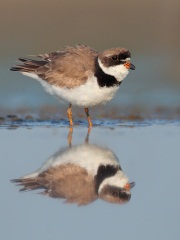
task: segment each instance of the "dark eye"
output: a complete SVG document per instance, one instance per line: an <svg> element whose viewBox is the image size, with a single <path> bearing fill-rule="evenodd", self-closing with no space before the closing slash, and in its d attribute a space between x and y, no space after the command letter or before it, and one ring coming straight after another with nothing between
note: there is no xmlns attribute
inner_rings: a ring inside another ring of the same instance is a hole
<svg viewBox="0 0 180 240"><path fill-rule="evenodd" d="M110 58L114 61L117 61L118 59L119 58L115 55Z"/></svg>
<svg viewBox="0 0 180 240"><path fill-rule="evenodd" d="M119 194L115 191L111 193L113 194L112 195L115 197L119 196L117 195Z"/></svg>

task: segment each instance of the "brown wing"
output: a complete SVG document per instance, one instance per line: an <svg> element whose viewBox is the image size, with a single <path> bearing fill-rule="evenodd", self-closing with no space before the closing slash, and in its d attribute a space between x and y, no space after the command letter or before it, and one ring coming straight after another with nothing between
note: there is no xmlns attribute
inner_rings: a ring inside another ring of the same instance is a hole
<svg viewBox="0 0 180 240"><path fill-rule="evenodd" d="M65 198L67 203L76 203L79 205L85 205L93 201L97 198L97 196L95 192L94 180L92 176L88 175L87 171L73 164L65 164L67 165L62 165L57 168L50 168L46 174L46 178L50 184L47 188L51 190L47 192L50 197L52 197Z"/></svg>
<svg viewBox="0 0 180 240"><path fill-rule="evenodd" d="M75 48L71 47L67 47L62 51L55 53L40 55L39 56L45 60L49 61L48 63L40 67L35 71L38 76L49 83L50 84L54 84L60 87L63 87L70 88L78 86L86 82L88 75L93 75L94 65L94 61L98 53L92 49L88 47L81 45L79 45Z"/></svg>
<svg viewBox="0 0 180 240"><path fill-rule="evenodd" d="M79 205L85 205L90 203L98 198L97 194L95 192L94 178L88 174L86 170L79 167L73 164L65 164L55 168L51 168L44 172L43 172L36 178L22 179L24 178L12 180L19 185L24 187L20 191L27 190L39 189L44 188L45 190L43 194L56 198L62 198L66 199L66 202L71 203L75 203Z"/></svg>

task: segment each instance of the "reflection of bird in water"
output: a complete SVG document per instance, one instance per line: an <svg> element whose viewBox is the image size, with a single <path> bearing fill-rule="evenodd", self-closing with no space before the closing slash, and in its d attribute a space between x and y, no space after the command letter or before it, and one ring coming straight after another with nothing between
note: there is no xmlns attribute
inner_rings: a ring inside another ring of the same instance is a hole
<svg viewBox="0 0 180 240"><path fill-rule="evenodd" d="M56 153L52 156L43 164L41 168L34 172L19 179L11 180L24 187L20 191L26 190L45 189L43 194L56 198L64 198L69 203L76 203L79 205L85 205L99 198L112 203L124 203L130 200L131 195L130 190L136 183L129 183L127 176L123 172L114 153L107 148L99 147L100 146L84 143L86 144L79 145L61 150Z"/></svg>

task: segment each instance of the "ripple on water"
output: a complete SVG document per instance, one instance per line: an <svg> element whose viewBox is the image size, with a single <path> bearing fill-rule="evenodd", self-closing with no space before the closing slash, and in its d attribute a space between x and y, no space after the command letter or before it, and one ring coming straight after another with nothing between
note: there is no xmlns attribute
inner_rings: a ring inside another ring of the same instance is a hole
<svg viewBox="0 0 180 240"><path fill-rule="evenodd" d="M4 128L13 129L20 127L25 127L30 128L43 126L41 127L69 127L69 123L68 119L42 119L34 118L31 116L27 116L23 118L16 115L8 115L5 117L0 117L0 128ZM137 119L130 117L131 118L121 119L106 119L108 118L97 119L93 120L93 126L95 127L97 126L109 128L122 127L140 127L149 126L155 124L159 125L162 124L171 124L180 125L180 120L178 119L173 120L165 119L159 119L137 118ZM87 123L86 119L77 119L75 120L74 121L74 126L80 126L87 127Z"/></svg>

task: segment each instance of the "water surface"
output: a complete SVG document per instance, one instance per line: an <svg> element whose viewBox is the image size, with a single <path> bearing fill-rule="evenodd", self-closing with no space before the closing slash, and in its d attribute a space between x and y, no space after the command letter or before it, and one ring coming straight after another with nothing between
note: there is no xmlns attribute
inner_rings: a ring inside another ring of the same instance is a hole
<svg viewBox="0 0 180 240"><path fill-rule="evenodd" d="M101 127L94 127L90 134L89 142L103 147L107 147L116 154L119 159L122 168L131 181L135 181L136 185L132 190L132 196L130 201L123 205L118 205L99 200L83 207L79 207L74 204L65 204L62 200L45 197L32 191L28 192L19 192L19 187L10 182L11 179L20 177L37 169L50 156L60 149L68 146L67 138L68 134L68 127L38 126L29 128L25 127L20 127L12 130L5 128L1 129L0 149L1 153L0 167L1 171L1 239L53 239L57 238L70 239L108 239L113 238L136 239L179 239L180 234L179 227L179 221L180 207L179 209L180 195L178 189L180 161L179 154L180 130L178 121L176 124L167 123L163 124L159 124L155 123L143 125L139 124L129 126ZM73 134L72 145L83 144L87 133L86 127L80 126L75 126Z"/></svg>

